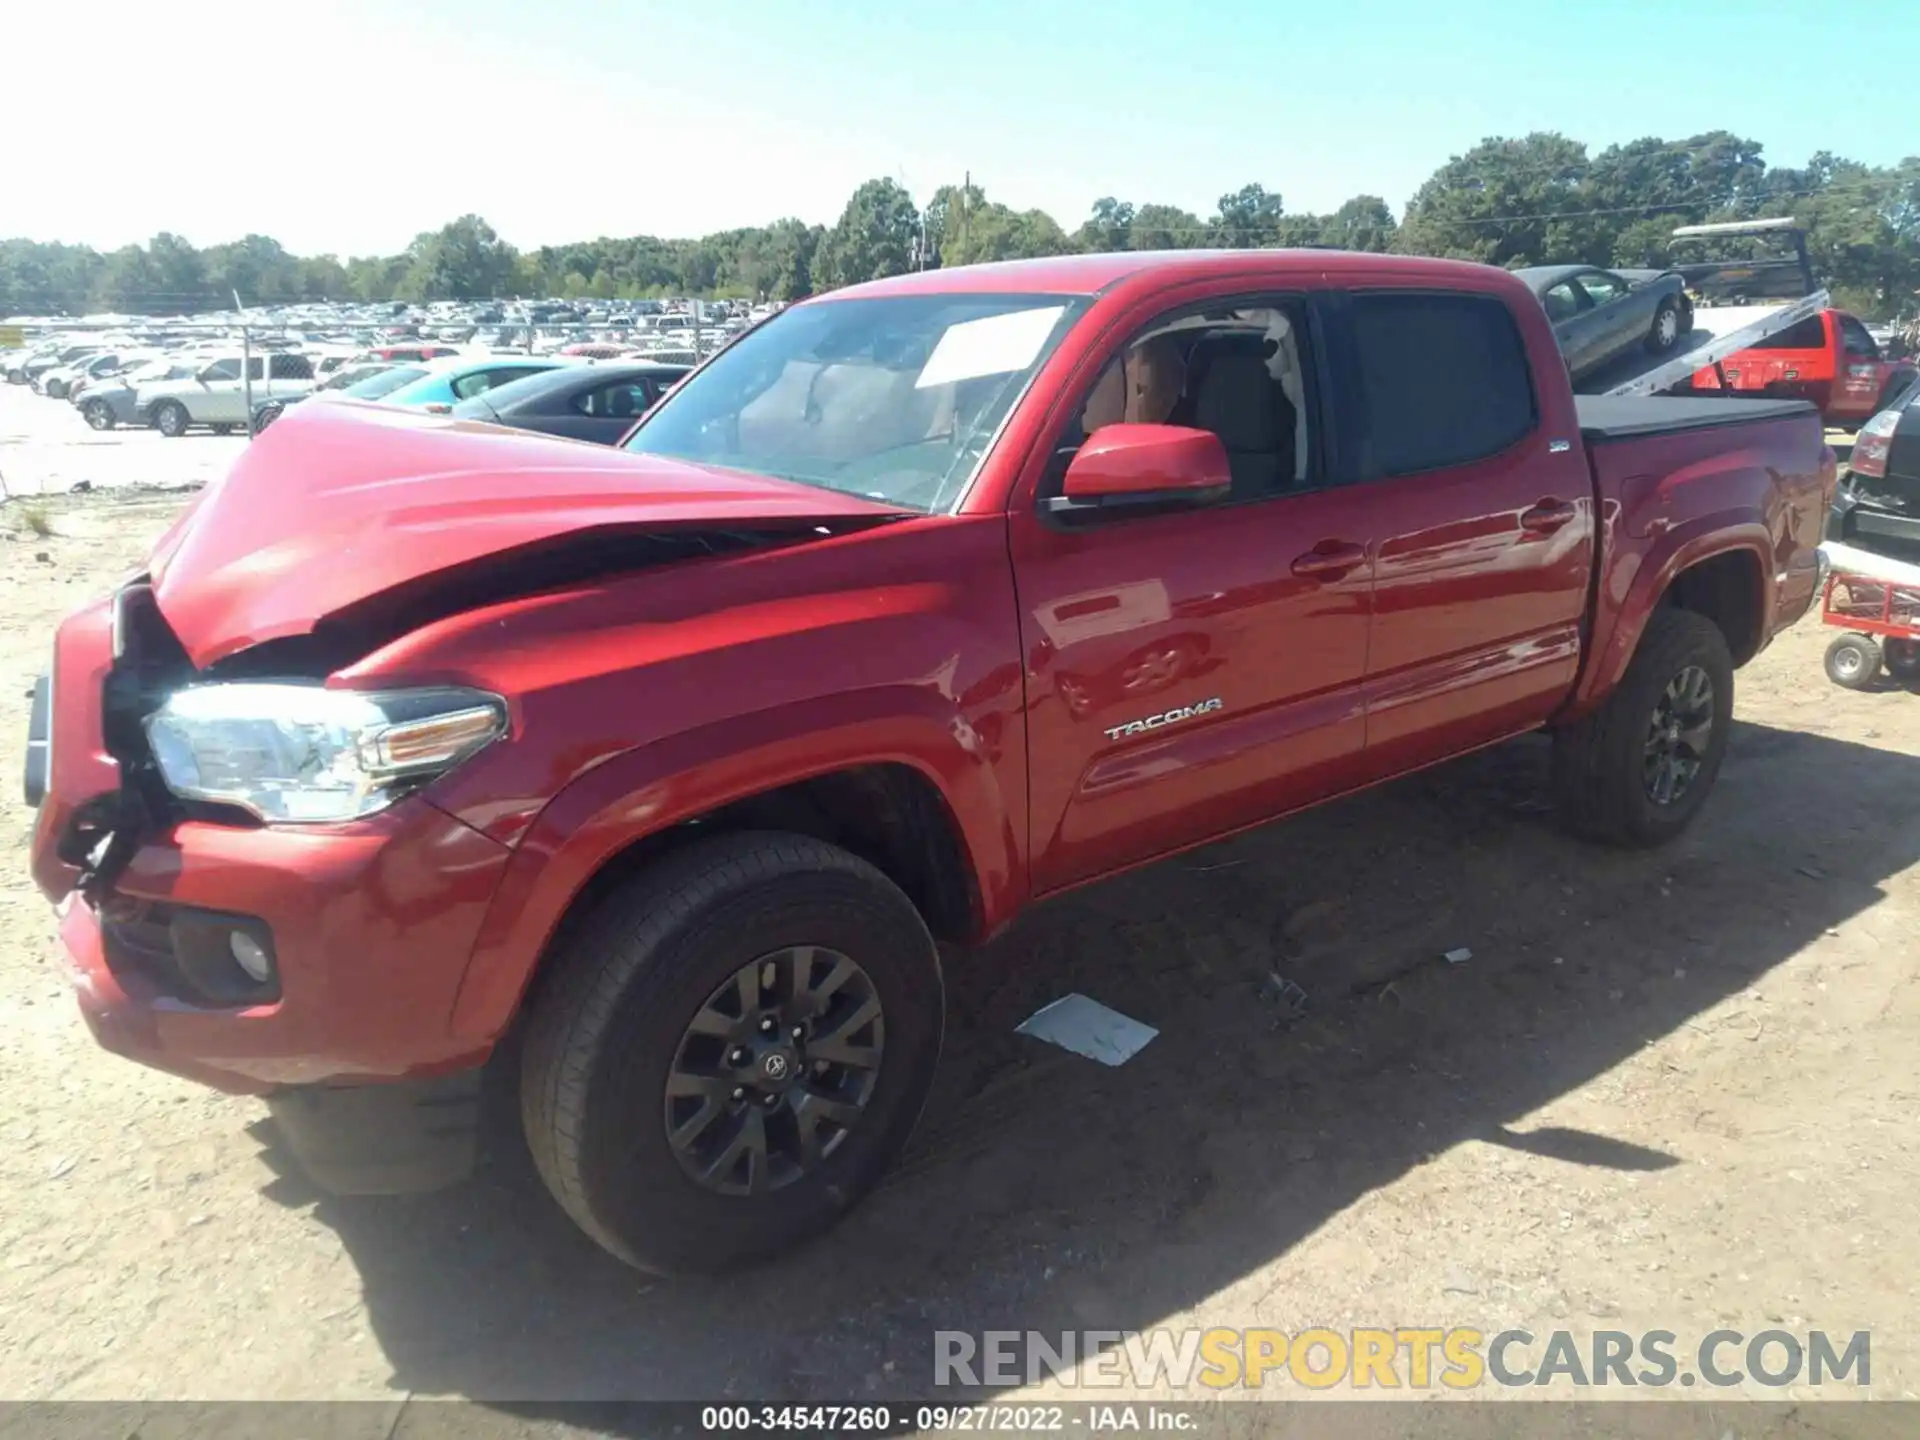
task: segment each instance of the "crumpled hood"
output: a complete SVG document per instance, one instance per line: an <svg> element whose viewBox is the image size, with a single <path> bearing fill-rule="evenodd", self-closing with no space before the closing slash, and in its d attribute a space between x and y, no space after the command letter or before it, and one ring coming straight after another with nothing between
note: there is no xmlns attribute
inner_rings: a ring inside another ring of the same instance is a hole
<svg viewBox="0 0 1920 1440"><path fill-rule="evenodd" d="M199 669L263 642L308 633L326 616L443 573L508 562L510 553L587 532L640 534L877 519L911 512L829 490L360 402L295 406L251 443L227 474L200 493L156 545L148 564L159 609Z"/></svg>

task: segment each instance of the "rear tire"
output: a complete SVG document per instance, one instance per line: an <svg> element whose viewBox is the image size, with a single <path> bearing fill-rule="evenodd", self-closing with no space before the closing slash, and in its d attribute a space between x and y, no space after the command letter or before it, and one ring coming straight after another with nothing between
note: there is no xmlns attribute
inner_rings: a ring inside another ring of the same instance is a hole
<svg viewBox="0 0 1920 1440"><path fill-rule="evenodd" d="M600 1245L629 1264L661 1274L719 1271L786 1251L830 1227L875 1183L905 1143L925 1101L938 1057L945 1008L939 959L926 925L904 893L874 867L836 847L798 835L752 832L718 836L670 855L608 897L559 938L530 1013L521 1078L522 1119L537 1168L562 1207Z"/></svg>
<svg viewBox="0 0 1920 1440"><path fill-rule="evenodd" d="M185 434L190 423L190 418L184 406L174 401L165 401L154 409L152 424L161 434L169 438L179 438Z"/></svg>
<svg viewBox="0 0 1920 1440"><path fill-rule="evenodd" d="M1883 664L1884 656L1878 643L1865 635L1847 634L1834 639L1824 655L1824 668L1829 679L1835 684L1852 690L1863 691L1869 689L1877 679Z"/></svg>
<svg viewBox="0 0 1920 1440"><path fill-rule="evenodd" d="M1617 688L1598 710L1554 734L1553 780L1560 813L1572 829L1588 838L1626 847L1648 848L1672 840L1692 822L1710 792L1725 755L1732 715L1733 665L1725 637L1710 619L1690 611L1664 607L1655 611Z"/></svg>

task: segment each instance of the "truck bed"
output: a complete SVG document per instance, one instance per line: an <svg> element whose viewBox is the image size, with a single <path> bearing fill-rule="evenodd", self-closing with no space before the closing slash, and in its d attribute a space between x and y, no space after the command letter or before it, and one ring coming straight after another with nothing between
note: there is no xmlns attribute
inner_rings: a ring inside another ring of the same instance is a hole
<svg viewBox="0 0 1920 1440"><path fill-rule="evenodd" d="M1582 437L1589 447L1614 441L1708 429L1800 415L1818 415L1813 403L1797 399L1740 399L1716 396L1647 396L1575 395L1575 404Z"/></svg>

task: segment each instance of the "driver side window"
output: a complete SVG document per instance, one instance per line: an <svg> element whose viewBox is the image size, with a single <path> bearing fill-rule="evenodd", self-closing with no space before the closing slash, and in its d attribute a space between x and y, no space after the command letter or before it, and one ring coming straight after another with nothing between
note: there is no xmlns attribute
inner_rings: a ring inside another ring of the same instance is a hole
<svg viewBox="0 0 1920 1440"><path fill-rule="evenodd" d="M1564 281L1551 286L1543 293L1542 300L1550 321L1556 323L1574 317L1581 308L1581 299L1576 294L1571 282Z"/></svg>
<svg viewBox="0 0 1920 1440"><path fill-rule="evenodd" d="M1619 283L1609 276L1596 272L1588 272L1578 277L1578 283L1596 307L1605 305L1619 298L1624 292Z"/></svg>
<svg viewBox="0 0 1920 1440"><path fill-rule="evenodd" d="M1223 442L1233 477L1232 501L1266 499L1316 484L1305 310L1293 301L1236 302L1181 310L1138 334L1103 367L1076 416L1061 437L1043 494L1057 493L1072 454L1097 430L1112 424L1166 424L1210 430Z"/></svg>

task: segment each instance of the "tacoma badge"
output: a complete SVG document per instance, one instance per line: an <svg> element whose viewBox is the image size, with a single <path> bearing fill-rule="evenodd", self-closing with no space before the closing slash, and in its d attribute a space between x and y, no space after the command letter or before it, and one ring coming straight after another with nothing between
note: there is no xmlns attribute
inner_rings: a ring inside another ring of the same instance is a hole
<svg viewBox="0 0 1920 1440"><path fill-rule="evenodd" d="M1110 728L1104 731L1108 738L1114 740L1155 730L1222 709L1224 701L1216 697L1188 706L1174 708L1165 712Z"/></svg>

